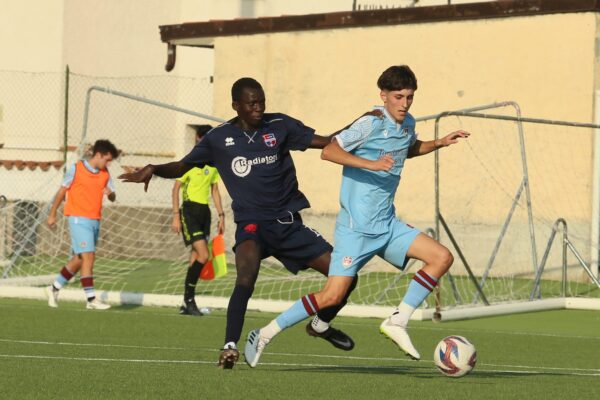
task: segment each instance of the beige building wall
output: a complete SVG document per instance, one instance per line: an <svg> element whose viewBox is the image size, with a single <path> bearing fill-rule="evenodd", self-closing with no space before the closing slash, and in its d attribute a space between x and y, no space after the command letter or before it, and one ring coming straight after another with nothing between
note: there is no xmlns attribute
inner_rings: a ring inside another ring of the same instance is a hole
<svg viewBox="0 0 600 400"><path fill-rule="evenodd" d="M270 34L215 39L215 114L224 117L232 116L229 94L231 84L240 76L254 76L265 86L268 110L291 114L325 134L340 128L380 101L376 81L380 73L390 65L408 63L417 74L419 85L412 111L415 117L506 100L515 100L521 107L524 115L559 120L592 121L593 108L596 17L593 13L580 13L467 21ZM569 175L572 184L583 189L579 194L589 199L591 187L591 137L587 131L576 138L558 138L552 151L535 143L552 145L539 127L526 128L526 140L531 165L543 165L546 156L560 156L562 148L568 148L572 170ZM295 154L302 188L318 212L334 212L338 209L337 194L340 178L340 167L319 161L319 153L315 150ZM412 201L413 188L433 184L432 171L433 157L408 161L397 202L399 213L420 220L432 220L433 205ZM588 219L591 211L589 203L576 210L575 218ZM485 219L504 211L487 208L474 216ZM420 132L423 139L431 139L433 131ZM457 154L462 150L457 146L446 151ZM533 198L541 198L534 188ZM463 193L476 188L463 187ZM454 162L460 163L460 157L453 157ZM491 139L490 146L499 144Z"/></svg>

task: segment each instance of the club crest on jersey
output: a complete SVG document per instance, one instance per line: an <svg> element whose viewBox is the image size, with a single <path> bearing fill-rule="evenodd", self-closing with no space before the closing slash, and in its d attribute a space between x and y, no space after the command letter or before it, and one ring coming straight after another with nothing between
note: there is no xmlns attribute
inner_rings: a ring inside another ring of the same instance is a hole
<svg viewBox="0 0 600 400"><path fill-rule="evenodd" d="M265 145L269 147L274 147L276 144L277 143L275 135L273 133L270 133L262 135Z"/></svg>
<svg viewBox="0 0 600 400"><path fill-rule="evenodd" d="M232 137L227 137L225 140L225 144L226 146L230 146L235 145L234 140Z"/></svg>
<svg viewBox="0 0 600 400"><path fill-rule="evenodd" d="M351 256L345 256L342 261L343 267L348 268L346 267L350 267L352 265L353 259Z"/></svg>
<svg viewBox="0 0 600 400"><path fill-rule="evenodd" d="M206 175L209 175L210 171L207 167L204 171L205 176Z"/></svg>

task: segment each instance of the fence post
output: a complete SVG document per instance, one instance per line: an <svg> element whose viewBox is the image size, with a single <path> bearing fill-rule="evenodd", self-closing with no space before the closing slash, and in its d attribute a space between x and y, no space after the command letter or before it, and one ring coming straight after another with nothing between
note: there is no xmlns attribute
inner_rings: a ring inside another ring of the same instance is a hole
<svg viewBox="0 0 600 400"><path fill-rule="evenodd" d="M599 279L600 241L600 129L594 129L593 152L593 160L592 189L592 204L591 227L591 235L590 252L591 268L592 274ZM594 124L600 124L600 90L596 90L595 97Z"/></svg>
<svg viewBox="0 0 600 400"><path fill-rule="evenodd" d="M64 112L64 116L63 139L63 156L64 168L66 169L67 156L68 152L68 123L69 101L69 89L70 69L67 63L65 71L65 93Z"/></svg>

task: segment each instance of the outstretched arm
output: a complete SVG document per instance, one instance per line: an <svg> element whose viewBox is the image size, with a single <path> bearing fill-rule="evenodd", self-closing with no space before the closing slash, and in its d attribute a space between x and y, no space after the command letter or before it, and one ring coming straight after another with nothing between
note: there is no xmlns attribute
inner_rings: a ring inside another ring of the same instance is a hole
<svg viewBox="0 0 600 400"><path fill-rule="evenodd" d="M147 191L149 183L153 175L155 175L163 178L174 179L183 175L193 167L193 165L183 163L182 161L177 161L169 163L157 165L152 165L150 164L134 172L122 174L118 178L125 182L144 183L144 190Z"/></svg>
<svg viewBox="0 0 600 400"><path fill-rule="evenodd" d="M337 140L333 140L324 148L321 154L321 158L341 165L371 170L374 171L388 171L394 166L394 161L392 157L388 155L385 155L377 160L369 160L352 154L344 150L339 144Z"/></svg>
<svg viewBox="0 0 600 400"><path fill-rule="evenodd" d="M424 155L429 153L440 148L449 146L458 142L458 138L468 138L471 133L461 130L451 133L440 139L433 140L429 141L424 141L416 140L414 144L410 148L408 154L408 158L410 158Z"/></svg>
<svg viewBox="0 0 600 400"><path fill-rule="evenodd" d="M331 143L334 136L347 129L359 119L363 117L368 115L380 118L383 114L381 110L376 109L365 113L351 123L335 132L327 136L321 136L315 134L308 148L324 149L329 143Z"/></svg>

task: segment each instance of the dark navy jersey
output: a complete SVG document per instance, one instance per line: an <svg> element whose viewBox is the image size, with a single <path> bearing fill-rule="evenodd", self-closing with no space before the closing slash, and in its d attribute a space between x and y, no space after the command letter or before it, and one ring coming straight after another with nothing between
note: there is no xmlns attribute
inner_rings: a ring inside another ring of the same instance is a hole
<svg viewBox="0 0 600 400"><path fill-rule="evenodd" d="M299 190L295 167L289 151L307 149L315 133L314 129L307 127L303 123L284 114L276 113L265 113L260 128L246 132L234 125L237 117L209 131L182 161L186 164L197 166L208 164L216 167L233 201L232 205L235 221L262 220L278 219L310 206L306 197Z"/></svg>

